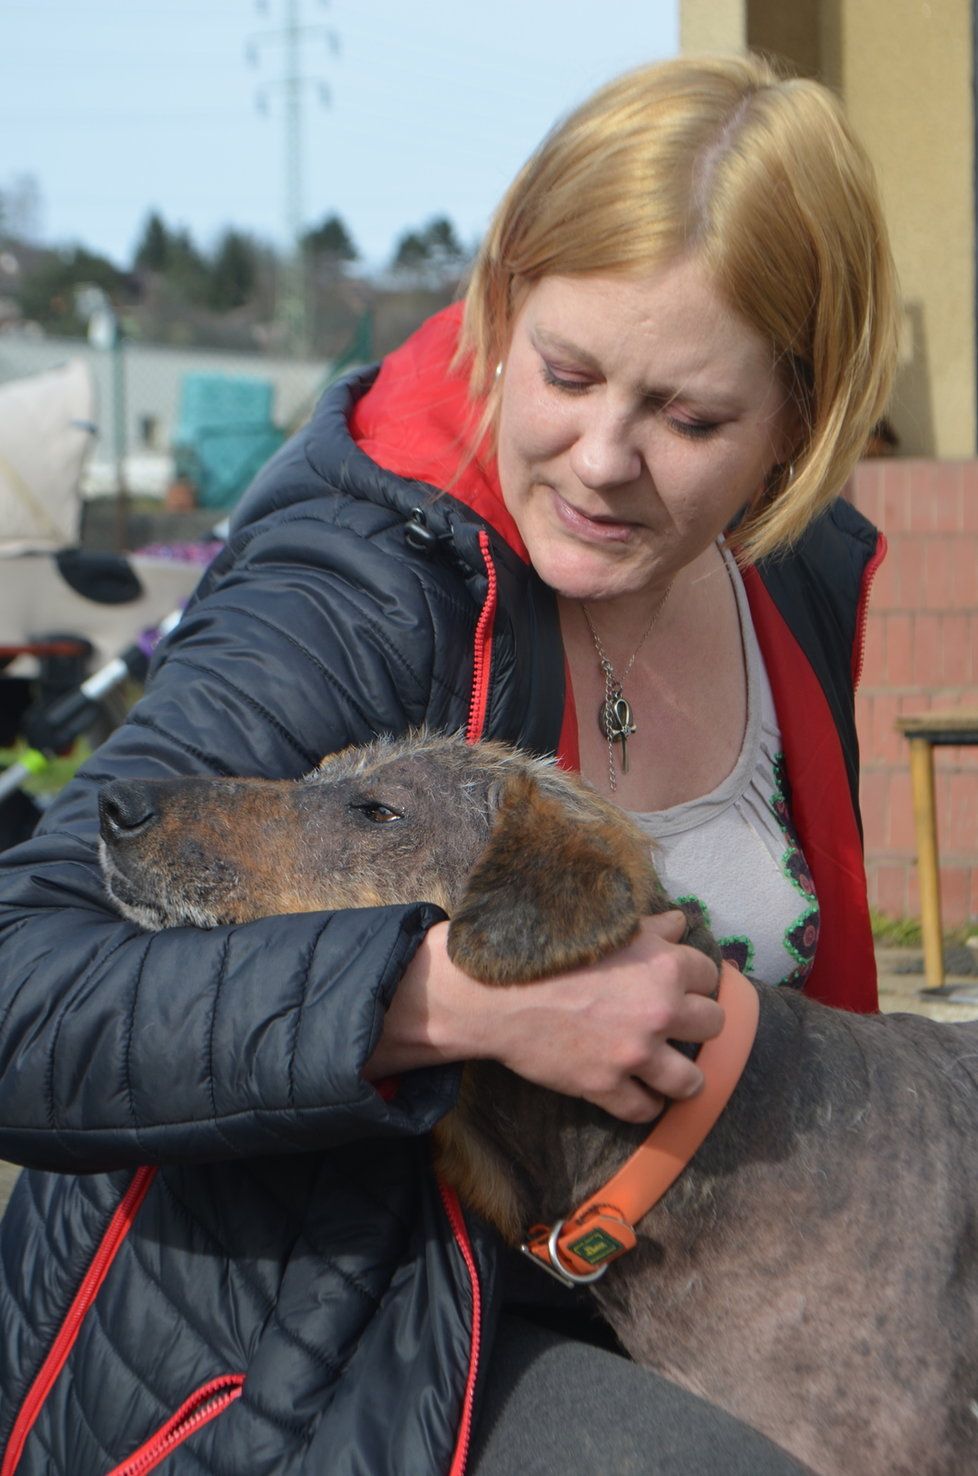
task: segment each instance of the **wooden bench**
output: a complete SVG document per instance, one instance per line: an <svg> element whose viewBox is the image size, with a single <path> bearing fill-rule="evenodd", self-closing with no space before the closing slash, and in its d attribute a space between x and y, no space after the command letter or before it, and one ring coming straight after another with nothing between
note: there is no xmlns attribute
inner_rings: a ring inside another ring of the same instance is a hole
<svg viewBox="0 0 978 1476"><path fill-rule="evenodd" d="M933 752L935 746L970 746L978 744L978 713L961 712L945 713L932 712L921 715L900 717L895 726L909 740L911 778L917 845L917 854L925 976L929 988L941 988L945 981L938 844L934 794L934 775Z"/></svg>

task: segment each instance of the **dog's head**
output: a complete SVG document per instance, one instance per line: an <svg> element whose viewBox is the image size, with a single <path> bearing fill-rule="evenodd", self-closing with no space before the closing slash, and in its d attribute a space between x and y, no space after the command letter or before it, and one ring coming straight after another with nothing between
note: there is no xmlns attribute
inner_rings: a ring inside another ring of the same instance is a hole
<svg viewBox="0 0 978 1476"><path fill-rule="evenodd" d="M454 959L472 976L499 983L533 978L595 960L633 937L640 915L666 908L644 837L622 813L582 782L545 762L496 743L473 743L423 733L342 751L300 781L182 779L111 782L100 793L101 853L107 889L120 912L148 929L187 924L209 927L287 913L426 901L437 903L452 919L449 946Z"/></svg>

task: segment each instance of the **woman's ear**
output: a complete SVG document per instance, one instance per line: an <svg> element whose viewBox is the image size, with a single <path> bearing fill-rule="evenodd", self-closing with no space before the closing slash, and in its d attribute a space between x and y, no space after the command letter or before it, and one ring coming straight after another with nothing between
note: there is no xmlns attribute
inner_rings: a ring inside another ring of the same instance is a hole
<svg viewBox="0 0 978 1476"><path fill-rule="evenodd" d="M486 982L505 984L533 980L586 964L624 945L635 935L641 914L649 909L649 890L656 884L647 849L634 836L627 822L599 812L593 821L569 810L555 794L544 793L532 775L520 773L507 780L488 844L469 876L460 905L450 919L448 954L468 975Z"/></svg>

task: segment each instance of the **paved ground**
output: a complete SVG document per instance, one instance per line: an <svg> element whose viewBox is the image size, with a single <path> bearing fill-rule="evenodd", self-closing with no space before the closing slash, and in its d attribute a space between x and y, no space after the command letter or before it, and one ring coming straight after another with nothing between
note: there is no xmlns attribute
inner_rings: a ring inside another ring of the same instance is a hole
<svg viewBox="0 0 978 1476"><path fill-rule="evenodd" d="M921 997L925 984L922 974L903 972L909 962L920 957L919 952L903 949L879 949L877 955L880 972L880 999L882 1009L887 1012L906 1011L923 1014L933 1019L947 1021L978 1019L978 976L949 976L946 987L958 993L958 999ZM5 1203L17 1171L0 1162L0 1210Z"/></svg>
<svg viewBox="0 0 978 1476"><path fill-rule="evenodd" d="M922 1014L939 1021L957 1021L978 1019L978 975L949 974L944 987L946 992L937 998L927 994L923 974L903 972L910 961L920 961L920 950L889 948L878 948L877 955L881 1009L886 1012L907 1011Z"/></svg>

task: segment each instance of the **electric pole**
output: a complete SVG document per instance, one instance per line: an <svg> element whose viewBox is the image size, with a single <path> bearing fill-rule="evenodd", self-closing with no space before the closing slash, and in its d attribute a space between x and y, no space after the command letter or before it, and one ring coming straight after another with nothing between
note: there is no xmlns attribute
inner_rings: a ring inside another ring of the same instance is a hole
<svg viewBox="0 0 978 1476"><path fill-rule="evenodd" d="M322 106L329 106L330 98L328 87L321 77L303 72L303 47L312 39L324 41L332 56L339 53L338 37L331 28L316 24L302 24L300 0L282 0L283 22L281 27L257 34L248 43L247 58L254 66L259 64L262 48L271 45L280 47L282 55L282 73L259 91L256 101L260 111L268 112L268 91L274 87L282 91L284 98L285 167L283 172L286 255L278 299L279 315L285 328L289 349L298 355L308 348L306 274L302 242L304 223L304 103L309 88L314 89ZM258 0L259 9L267 11L268 5Z"/></svg>

